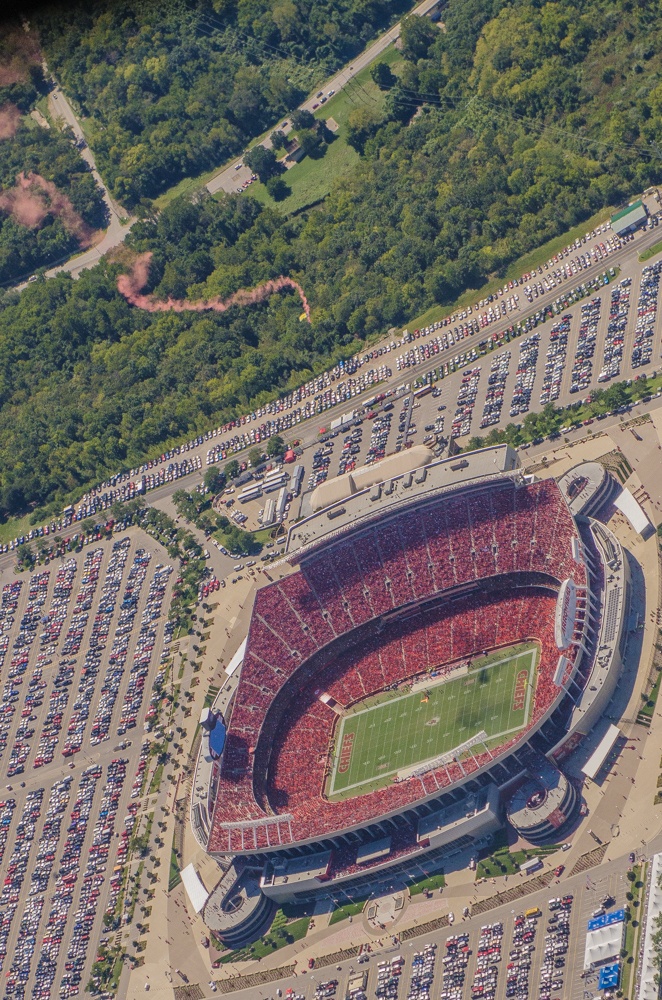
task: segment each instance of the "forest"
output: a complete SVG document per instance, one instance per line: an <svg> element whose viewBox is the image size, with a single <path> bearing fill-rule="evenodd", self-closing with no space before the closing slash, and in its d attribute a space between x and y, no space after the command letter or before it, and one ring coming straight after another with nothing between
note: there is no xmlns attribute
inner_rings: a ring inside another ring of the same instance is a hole
<svg viewBox="0 0 662 1000"><path fill-rule="evenodd" d="M116 198L129 208L154 197L183 178L219 167L305 98L313 86L360 52L369 40L408 7L407 0L174 0L167 4L154 0L138 3L133 0L66 1L42 9L33 17L51 69L87 117L86 132L105 181Z"/></svg>
<svg viewBox="0 0 662 1000"><path fill-rule="evenodd" d="M82 246L88 246L94 232L106 224L106 210L99 188L70 138L55 128L50 128L44 118L41 125L29 114L46 89L35 43L15 20L0 25L0 285L69 256Z"/></svg>
<svg viewBox="0 0 662 1000"><path fill-rule="evenodd" d="M5 515L22 513L35 505L58 505L107 473L132 465L170 443L218 423L295 384L393 326L405 325L434 303L450 303L465 289L478 287L524 253L606 206L616 204L661 178L662 165L655 148L662 124L662 43L658 3L642 6L619 0L542 3L467 0L447 7L443 29L414 17L403 26L403 66L395 80L379 74L388 91L385 114L377 117L358 101L353 127L362 131L360 165L338 183L319 207L288 217L244 195L180 198L159 213L151 211L130 232L126 252L153 252L149 290L162 297L210 298L285 274L300 282L312 307L312 324L299 322L298 297L279 293L261 304L222 313L149 313L130 307L116 291L116 276L129 265L130 259L105 262L76 281L63 277L35 284L19 297L9 292L0 301L0 510Z"/></svg>

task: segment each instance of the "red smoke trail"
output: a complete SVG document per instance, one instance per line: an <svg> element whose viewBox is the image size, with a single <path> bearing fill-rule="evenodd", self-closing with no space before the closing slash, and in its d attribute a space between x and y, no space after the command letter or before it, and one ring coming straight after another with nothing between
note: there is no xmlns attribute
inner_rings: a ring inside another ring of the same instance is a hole
<svg viewBox="0 0 662 1000"><path fill-rule="evenodd" d="M151 295L147 295L140 293L147 282L152 254L148 252L137 257L130 275L119 275L117 283L118 290L132 305L153 313L169 311L181 312L186 311L200 312L209 310L224 312L234 306L241 306L255 304L263 301L275 293L286 288L296 291L300 296L306 318L310 324L310 307L302 287L293 279L283 276L270 280L252 290L240 289L228 298L224 300L216 298L194 302L169 298L165 301L156 299Z"/></svg>
<svg viewBox="0 0 662 1000"><path fill-rule="evenodd" d="M47 215L51 214L60 218L66 230L77 239L82 249L91 246L94 233L75 210L69 198L57 189L56 185L38 174L30 172L26 175L22 172L17 176L14 188L0 192L0 209L9 213L20 224L32 229L40 227Z"/></svg>
<svg viewBox="0 0 662 1000"><path fill-rule="evenodd" d="M13 137L17 130L21 119L21 113L18 107L11 103L7 102L0 106L0 140L2 140Z"/></svg>

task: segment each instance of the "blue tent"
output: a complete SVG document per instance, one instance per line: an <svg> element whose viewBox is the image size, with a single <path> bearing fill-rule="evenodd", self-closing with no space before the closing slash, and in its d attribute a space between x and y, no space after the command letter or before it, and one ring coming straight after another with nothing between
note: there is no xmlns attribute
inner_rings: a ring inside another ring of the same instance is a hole
<svg viewBox="0 0 662 1000"><path fill-rule="evenodd" d="M213 758L218 759L221 757L224 747L226 739L226 727L222 720L217 718L213 728L210 732L209 737L209 741L210 753Z"/></svg>
<svg viewBox="0 0 662 1000"><path fill-rule="evenodd" d="M598 983L598 989L603 990L617 988L619 984L620 972L620 965L617 963L601 968Z"/></svg>

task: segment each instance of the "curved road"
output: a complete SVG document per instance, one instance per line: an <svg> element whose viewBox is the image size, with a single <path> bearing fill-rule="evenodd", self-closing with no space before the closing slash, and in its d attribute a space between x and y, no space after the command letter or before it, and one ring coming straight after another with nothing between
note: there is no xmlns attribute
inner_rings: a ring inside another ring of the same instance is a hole
<svg viewBox="0 0 662 1000"><path fill-rule="evenodd" d="M369 65L388 48L390 44L398 39L400 34L401 22L398 22L355 58L351 64L346 66L318 88L328 94L337 93L344 89L356 75ZM207 190L212 194L222 190L231 193L240 189L243 183L250 180L252 171L244 165L241 157L225 167L206 184ZM438 5L439 0L424 0L410 13L422 16L426 15ZM316 97L311 96L299 106L299 110L313 111L313 106L316 102ZM265 148L271 148L270 137L255 145L261 145ZM292 130L289 121L282 130L286 135Z"/></svg>
<svg viewBox="0 0 662 1000"><path fill-rule="evenodd" d="M122 210L112 199L97 169L95 159L86 143L80 151L83 158L89 165L93 176L101 191L109 213L110 223L101 240L97 245L46 271L45 276L49 278L63 272L69 273L74 277L78 277L82 271L93 266L109 251L123 242L135 220L127 217ZM340 92L364 68L377 58L400 35L400 21L356 57L352 64L345 67L321 87L326 91ZM44 63L45 78L53 81L54 87L49 96L50 109L54 118L63 120L73 131L77 140L85 141L84 134L73 108ZM251 173L249 167L244 167L240 159L222 168L206 186L211 194L223 190L229 193L237 190L243 182L250 179ZM423 16L438 5L439 0L425 0L411 12ZM300 105L300 109L311 110L316 98L310 97ZM14 287L20 291L27 287L28 282L24 281ZM268 149L272 145L267 138L262 144Z"/></svg>

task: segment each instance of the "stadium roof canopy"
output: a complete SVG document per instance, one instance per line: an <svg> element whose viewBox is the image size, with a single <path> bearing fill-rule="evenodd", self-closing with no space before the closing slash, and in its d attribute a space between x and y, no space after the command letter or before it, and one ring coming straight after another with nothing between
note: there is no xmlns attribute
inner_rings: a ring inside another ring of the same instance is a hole
<svg viewBox="0 0 662 1000"><path fill-rule="evenodd" d="M200 913L204 906L208 897L208 893L195 869L192 863L181 870L182 881L195 912Z"/></svg>
<svg viewBox="0 0 662 1000"><path fill-rule="evenodd" d="M652 526L645 512L633 495L628 489L624 489L614 501L614 505L623 513L628 520L635 531L645 538L650 533Z"/></svg>
<svg viewBox="0 0 662 1000"><path fill-rule="evenodd" d="M519 459L516 451L505 443L434 461L427 459L431 452L424 446L418 446L369 466L356 470L349 476L336 477L304 495L301 511L302 519L289 528L287 543L287 560L300 555L341 532L356 529L359 524L392 515L400 507L435 497L441 491L453 490L465 483L476 483L502 477L504 473L516 472L519 467ZM325 505L316 510L318 504Z"/></svg>
<svg viewBox="0 0 662 1000"><path fill-rule="evenodd" d="M416 470L432 462L434 458L433 452L424 445L418 445L401 452L387 457L376 463L358 468L348 475L337 476L320 484L313 492L311 499L312 511L323 509L347 497L371 486Z"/></svg>

